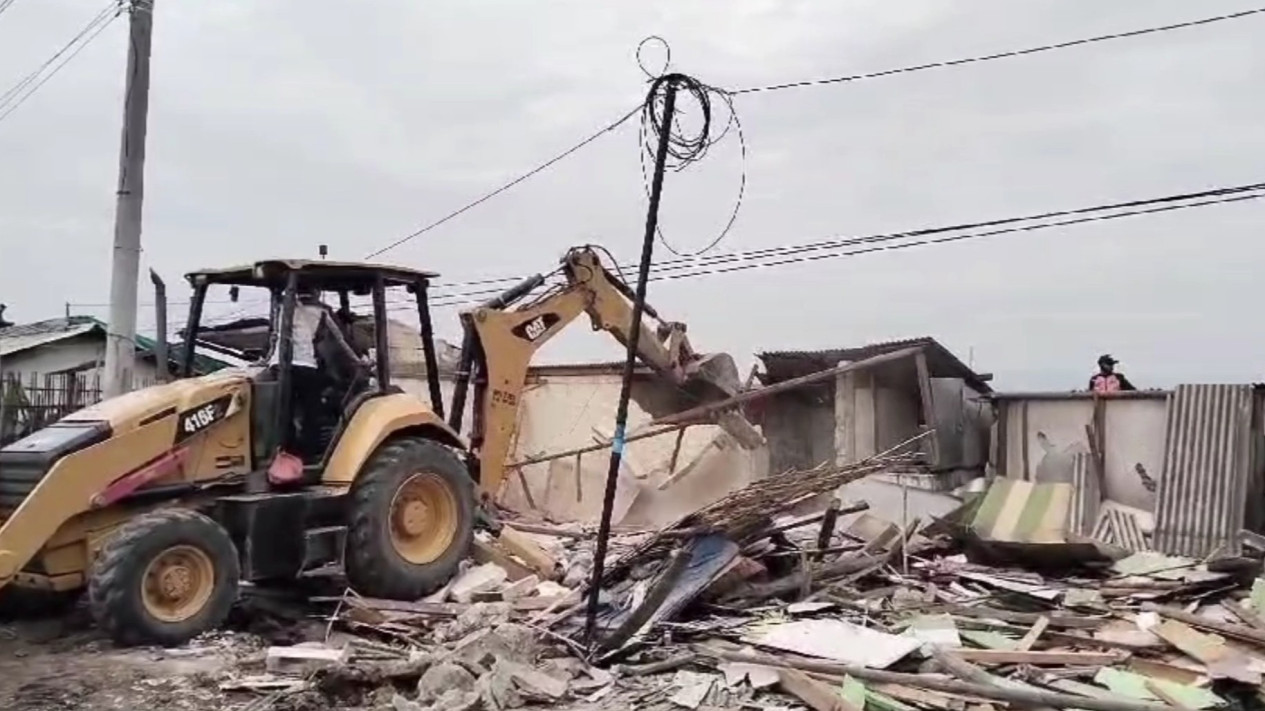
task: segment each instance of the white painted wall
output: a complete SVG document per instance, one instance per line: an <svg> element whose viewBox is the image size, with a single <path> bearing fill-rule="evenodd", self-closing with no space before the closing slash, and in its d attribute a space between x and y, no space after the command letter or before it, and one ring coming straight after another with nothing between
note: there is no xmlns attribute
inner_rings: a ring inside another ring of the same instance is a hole
<svg viewBox="0 0 1265 711"><path fill-rule="evenodd" d="M93 362L104 362L104 342L100 337L85 336L78 338L71 338L7 355L0 362L0 367L6 373L19 373L25 375L31 373L44 374L64 371Z"/></svg>
<svg viewBox="0 0 1265 711"><path fill-rule="evenodd" d="M1007 409L1004 419L1006 451L997 453L997 457L1004 457L1005 473L1012 478L1027 478L1041 482L1071 482L1072 457L1077 453L1089 451L1085 428L1093 419L1093 400L1089 398L1006 400L999 405ZM1139 462L1154 479L1161 477L1165 442L1166 400L1162 397L1109 400L1105 402L1105 498L1133 507L1149 511L1154 510L1154 495L1146 490L1135 470ZM1028 446L1026 460L1024 449L1025 440ZM1027 411L1025 428L1024 407Z"/></svg>
<svg viewBox="0 0 1265 711"><path fill-rule="evenodd" d="M697 426L686 429L674 471L669 470L676 437L668 435L628 443L617 489L614 522L622 525L655 526L666 524L745 485L768 472L767 449L748 451L737 446L717 426ZM547 375L529 384L523 394L519 413L518 438L509 460L516 461L609 440L620 388L618 374ZM524 467L522 479L510 472L498 496L498 505L521 513L541 515L556 521L596 522L600 515L610 451L606 449L580 456L577 476L576 458L572 457ZM635 433L653 418L634 401L629 408L629 432ZM425 380L399 379L398 385L428 401ZM673 387L644 381L634 384L634 397L656 397L655 389ZM451 402L452 382L442 384L446 404ZM534 512L522 488L525 480L537 508ZM683 474L663 490L658 489L674 472Z"/></svg>

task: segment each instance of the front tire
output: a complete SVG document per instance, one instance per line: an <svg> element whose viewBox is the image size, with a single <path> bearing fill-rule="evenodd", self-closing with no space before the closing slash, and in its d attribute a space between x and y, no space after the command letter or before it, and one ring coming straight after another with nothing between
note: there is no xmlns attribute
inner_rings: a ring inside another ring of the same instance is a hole
<svg viewBox="0 0 1265 711"><path fill-rule="evenodd" d="M345 565L348 580L356 591L366 596L413 601L443 586L454 575L473 542L475 503L473 483L464 464L450 449L434 441L417 437L404 437L387 442L370 459L357 476L350 493L351 505Z"/></svg>
<svg viewBox="0 0 1265 711"><path fill-rule="evenodd" d="M98 625L119 645L155 644L174 647L223 623L236 599L240 572L236 548L223 528L204 515L185 509L167 509L140 515L121 526L108 541L93 564L89 579L89 606Z"/></svg>

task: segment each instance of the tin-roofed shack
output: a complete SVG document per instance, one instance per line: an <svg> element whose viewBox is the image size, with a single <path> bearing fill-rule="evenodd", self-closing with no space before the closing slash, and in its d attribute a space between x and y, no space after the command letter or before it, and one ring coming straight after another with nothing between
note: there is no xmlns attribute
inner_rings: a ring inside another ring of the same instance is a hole
<svg viewBox="0 0 1265 711"><path fill-rule="evenodd" d="M986 462L991 410L981 397L991 392L989 375L976 373L934 338L926 337L853 347L811 351L770 351L757 355L765 368L759 377L767 385L873 357L913 349L911 356L842 374L832 379L774 396L757 409L770 444L771 472L808 468L826 462L846 463L860 460L886 450L932 426L937 431L920 442L925 459L922 473L939 475L945 488L982 473Z"/></svg>

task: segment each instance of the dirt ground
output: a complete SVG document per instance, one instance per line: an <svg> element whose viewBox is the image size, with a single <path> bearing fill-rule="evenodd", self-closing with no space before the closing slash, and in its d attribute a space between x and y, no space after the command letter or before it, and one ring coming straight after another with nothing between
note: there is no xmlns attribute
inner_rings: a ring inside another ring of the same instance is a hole
<svg viewBox="0 0 1265 711"><path fill-rule="evenodd" d="M292 644L323 633L324 625L311 621L282 623L239 607L230 618L227 629L205 635L180 648L118 648L95 629L82 603L59 614L14 619L12 610L4 610L0 619L0 709L7 711L82 710L204 711L261 708L259 694L221 691L222 682L261 671L264 653L269 644Z"/></svg>
<svg viewBox="0 0 1265 711"><path fill-rule="evenodd" d="M178 650L142 649L119 650L93 630L82 611L75 611L61 617L0 623L0 708L27 711L90 709L94 711L179 709L190 711L243 708L251 701L249 697L232 698L219 691L219 677L234 665L236 659L261 647L265 642L250 635L228 633Z"/></svg>

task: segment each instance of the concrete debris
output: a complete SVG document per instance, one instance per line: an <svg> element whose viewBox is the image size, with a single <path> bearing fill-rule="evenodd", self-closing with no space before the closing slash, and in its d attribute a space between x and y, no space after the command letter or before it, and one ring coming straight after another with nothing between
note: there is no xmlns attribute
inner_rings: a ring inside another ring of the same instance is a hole
<svg viewBox="0 0 1265 711"><path fill-rule="evenodd" d="M809 656L847 662L871 668L886 668L920 647L920 639L888 634L838 619L802 620L776 625L765 631L748 637L747 641L765 647L774 648Z"/></svg>
<svg viewBox="0 0 1265 711"><path fill-rule="evenodd" d="M1093 545L1058 537L1059 519L1047 509L1051 497L1067 497L1062 488L990 487L974 501L1000 506L1000 511L961 510L936 520L887 521L854 502L831 499L839 484L873 473L901 471L910 461L877 459L854 467L826 467L753 484L660 531L615 533L598 599L595 640L586 640L585 593L596 537L590 529L509 522L496 537L485 534L469 566L437 597L406 603L347 596L313 597L300 617L333 619L318 626L321 643L271 648L231 679L216 679L224 692L285 701L257 709L361 708L379 711L498 711L530 706L560 709L828 709L832 711L1050 711L1177 711L1258 707L1265 696L1265 588L1261 559L1181 559L1146 551L1106 558ZM857 514L849 521L800 509L814 498Z"/></svg>
<svg viewBox="0 0 1265 711"><path fill-rule="evenodd" d="M304 644L287 647L270 647L266 653L265 667L270 673L304 675L312 672L345 663L348 657L348 648L339 649L329 648L319 644Z"/></svg>
<svg viewBox="0 0 1265 711"><path fill-rule="evenodd" d="M698 709L707 698L715 685L716 679L715 675L686 671L677 671L673 684L676 690L669 699L676 706L688 709Z"/></svg>
<svg viewBox="0 0 1265 711"><path fill-rule="evenodd" d="M473 674L463 666L453 663L442 663L431 667L422 675L418 683L417 692L418 700L422 702L432 702L438 699L445 693L451 690L466 691L473 690L476 680Z"/></svg>
<svg viewBox="0 0 1265 711"><path fill-rule="evenodd" d="M461 603L470 603L476 594L498 588L508 579L508 573L504 568L494 563L486 563L465 571L452 583L449 592L451 599Z"/></svg>

